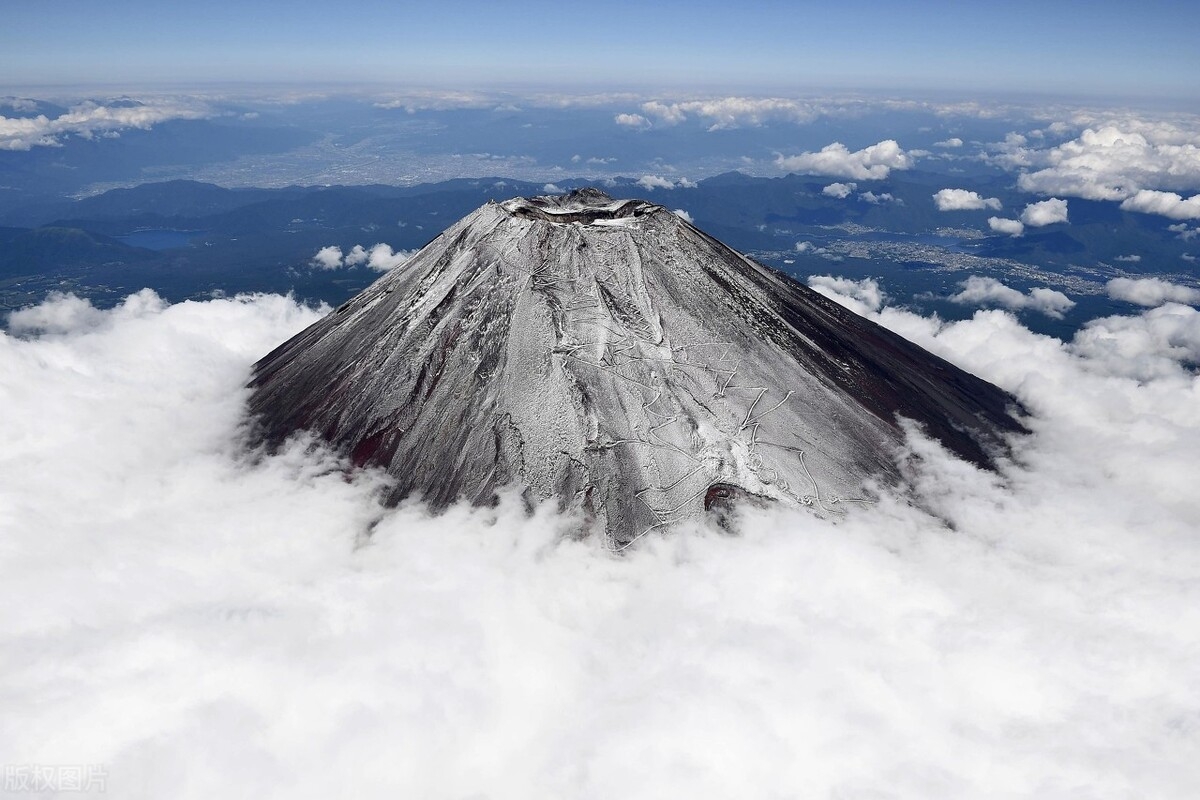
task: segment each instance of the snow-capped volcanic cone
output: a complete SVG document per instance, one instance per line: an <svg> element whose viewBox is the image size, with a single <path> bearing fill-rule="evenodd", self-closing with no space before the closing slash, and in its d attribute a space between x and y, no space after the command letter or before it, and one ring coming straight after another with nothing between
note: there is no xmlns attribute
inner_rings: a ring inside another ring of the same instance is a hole
<svg viewBox="0 0 1200 800"><path fill-rule="evenodd" d="M524 486L532 500L552 499L587 513L618 548L663 525L696 517L741 495L772 499L829 514L864 498L864 481L897 478L895 457L903 436L898 417L914 420L958 456L985 467L1003 446L1002 433L1023 430L1008 412L1015 404L1009 395L797 283L736 253L663 207L587 189L566 195L489 203L458 222L400 267L257 363L250 406L264 440L275 445L301 429L311 430L348 454L357 465L381 465L395 478L392 502L415 494L437 509L460 499L489 504L502 485Z"/></svg>

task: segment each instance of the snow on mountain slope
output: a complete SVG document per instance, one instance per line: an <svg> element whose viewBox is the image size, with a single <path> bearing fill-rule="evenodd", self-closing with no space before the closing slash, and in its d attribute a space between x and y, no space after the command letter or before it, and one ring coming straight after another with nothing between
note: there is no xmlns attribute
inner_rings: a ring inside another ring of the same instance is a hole
<svg viewBox="0 0 1200 800"><path fill-rule="evenodd" d="M567 195L489 203L456 223L407 262L257 363L251 403L262 438L275 445L301 429L310 429L348 453L356 464L382 465L393 477L392 502L416 494L438 509L461 497L487 504L504 484L524 486L531 501L551 500L585 513L617 548L648 532L750 498L803 505L822 515L836 514L847 503L868 501L870 481L898 479L895 456L904 436L899 417L915 421L956 455L985 467L1004 448L1004 433L1020 431L1009 395L785 277L740 255L661 206L584 189Z"/></svg>

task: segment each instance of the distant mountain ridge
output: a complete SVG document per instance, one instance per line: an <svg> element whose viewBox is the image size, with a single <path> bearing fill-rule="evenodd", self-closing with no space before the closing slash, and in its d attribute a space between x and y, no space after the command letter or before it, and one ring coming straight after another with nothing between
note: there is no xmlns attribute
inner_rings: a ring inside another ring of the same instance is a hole
<svg viewBox="0 0 1200 800"><path fill-rule="evenodd" d="M1078 304L1061 321L1027 311L1021 321L1038 331L1068 338L1085 320L1122 311L1121 304L1108 301L1103 288L1108 277L1151 275L1185 285L1200 286L1200 273L1194 260L1195 242L1167 229L1172 220L1122 211L1112 203L1071 200L1071 224L1027 231L1022 237L983 234L990 211L945 213L934 210L931 198L937 176L913 170L890 178L886 190L905 200L905 206L879 206L850 197L844 200L824 196L822 179L793 175L767 179L733 172L698 181L695 188L655 189L651 197L662 206L686 211L706 231L762 262L801 279L822 273L879 280L893 301L952 320L970 314L972 308L946 301L958 283L972 274L992 276L1021 291L1043 285L1064 292ZM311 257L323 247L384 244L404 252L422 247L445 226L487 200L542 193L543 185L503 178L477 178L414 186L317 186L276 189L231 189L190 181L152 183L81 199L0 210L0 226L71 228L110 238L150 229L198 231L204 234L177 249L116 255L96 248L91 258L83 249L65 260L24 248L0 256L11 267L0 280L0 325L5 310L39 302L50 289L74 291L103 306L116 303L129 292L149 287L171 300L202 298L214 292L292 292L303 299L339 304L378 277L365 267L326 271L312 268ZM926 245L867 249L870 238L949 239L953 252ZM634 178L613 180L612 193L643 192ZM993 185L987 192L1003 196L1003 187ZM976 258L959 264L966 251Z"/></svg>

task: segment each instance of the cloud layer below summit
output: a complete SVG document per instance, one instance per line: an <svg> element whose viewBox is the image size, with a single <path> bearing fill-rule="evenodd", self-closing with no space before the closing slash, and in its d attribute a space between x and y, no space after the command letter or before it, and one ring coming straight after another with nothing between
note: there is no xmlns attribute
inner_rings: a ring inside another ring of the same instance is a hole
<svg viewBox="0 0 1200 800"><path fill-rule="evenodd" d="M782 794L800 787L819 795L979 796L983 794L1187 797L1198 782L1200 688L1194 667L1200 596L1199 502L1200 382L1185 366L1200 359L1200 314L1163 289L1158 307L1092 322L1070 344L1033 334L1001 310L949 325L888 306L879 286L826 276L821 290L1018 395L1034 430L999 477L951 460L913 432L909 491L830 523L794 512L751 512L737 537L700 529L647 540L635 552L616 558L596 542L562 538L566 523L544 509L527 518L515 497L490 510L455 509L434 519L412 506L386 512L374 501L379 476L346 474L337 458L301 442L275 456L247 455L242 444L244 385L252 361L319 316L283 297L265 296L169 306L147 291L108 312L61 296L15 316L0 343L2 539L0 745L12 763L104 763L112 793L210 797L231 783L262 796L375 795L399 784L422 796ZM1111 288L1145 302L1154 286Z"/></svg>

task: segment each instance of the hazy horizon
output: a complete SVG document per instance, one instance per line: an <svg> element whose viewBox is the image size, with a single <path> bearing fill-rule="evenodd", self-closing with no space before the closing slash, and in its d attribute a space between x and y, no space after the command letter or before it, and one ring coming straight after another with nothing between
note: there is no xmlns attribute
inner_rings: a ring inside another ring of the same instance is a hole
<svg viewBox="0 0 1200 800"><path fill-rule="evenodd" d="M219 81L302 84L371 82L456 85L537 83L560 87L613 86L698 90L756 87L767 92L798 86L871 91L1048 93L1056 96L1196 98L1200 54L1193 41L1200 22L1198 7L1160 2L1140 3L1133 21L1124 3L1091 3L1085 9L1025 1L1006 4L921 2L892 8L862 1L832 5L761 2L723 9L678 2L644 4L618 0L596 7L535 1L516 7L474 1L454 4L354 2L340 5L333 14L325 3L216 3L165 8L145 0L115 4L68 0L54 4L10 3L0 41L0 71L5 86L88 85L144 85L147 79L181 85Z"/></svg>

